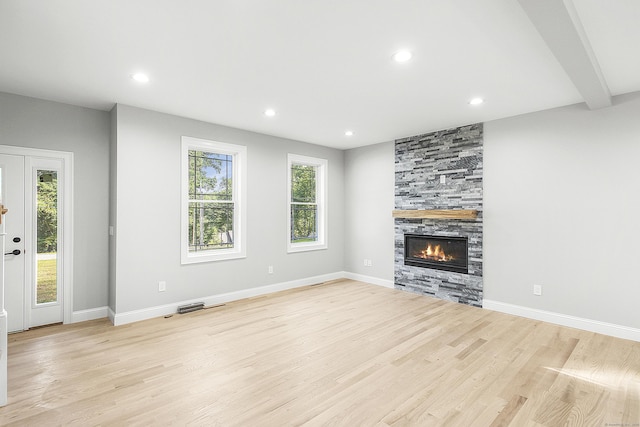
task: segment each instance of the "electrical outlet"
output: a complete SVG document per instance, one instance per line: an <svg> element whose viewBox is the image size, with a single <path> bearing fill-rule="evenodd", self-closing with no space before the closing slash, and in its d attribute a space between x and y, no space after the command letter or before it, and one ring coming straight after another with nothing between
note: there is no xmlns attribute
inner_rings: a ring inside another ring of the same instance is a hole
<svg viewBox="0 0 640 427"><path fill-rule="evenodd" d="M274 270L273 271L273 266L269 265L271 266L268 266L268 274L273 274Z"/></svg>
<svg viewBox="0 0 640 427"><path fill-rule="evenodd" d="M446 175L440 175L440 182L441 184L445 184L446 182Z"/></svg>
<svg viewBox="0 0 640 427"><path fill-rule="evenodd" d="M158 284L158 290L159 292L163 292L166 291L166 281L159 281Z"/></svg>
<svg viewBox="0 0 640 427"><path fill-rule="evenodd" d="M371 267L372 265L372 260L368 259L364 259L364 266L367 267Z"/></svg>
<svg viewBox="0 0 640 427"><path fill-rule="evenodd" d="M539 296L543 295L542 294L542 286L540 285L533 285L533 294Z"/></svg>

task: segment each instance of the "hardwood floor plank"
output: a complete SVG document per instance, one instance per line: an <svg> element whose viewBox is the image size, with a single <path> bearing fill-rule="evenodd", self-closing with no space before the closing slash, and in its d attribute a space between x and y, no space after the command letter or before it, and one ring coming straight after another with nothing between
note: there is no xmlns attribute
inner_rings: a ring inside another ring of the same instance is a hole
<svg viewBox="0 0 640 427"><path fill-rule="evenodd" d="M628 424L640 423L640 343L595 334L349 280L344 280L236 301L211 309L115 327L103 320L43 328L9 336L9 404L0 409L0 425L191 425L223 426L270 425L407 426L532 426Z"/></svg>
<svg viewBox="0 0 640 427"><path fill-rule="evenodd" d="M511 422L515 416L521 408L526 402L528 398L518 395L514 395L512 398L500 412L498 416L494 420L489 427L500 427L509 426Z"/></svg>

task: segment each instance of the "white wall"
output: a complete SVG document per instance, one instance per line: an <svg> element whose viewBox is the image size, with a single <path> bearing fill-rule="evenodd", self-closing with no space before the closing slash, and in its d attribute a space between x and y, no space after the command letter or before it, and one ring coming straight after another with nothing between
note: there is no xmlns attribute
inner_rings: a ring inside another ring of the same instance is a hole
<svg viewBox="0 0 640 427"><path fill-rule="evenodd" d="M385 281L389 286L393 286L394 264L394 221L392 217L394 206L394 184L395 164L394 141L352 149L345 151L345 268L347 272ZM371 259L372 267L364 267L364 259Z"/></svg>
<svg viewBox="0 0 640 427"><path fill-rule="evenodd" d="M342 271L344 260L344 230L343 151L230 128L122 105L117 105L116 147L117 166L116 199L116 229L115 288L111 290L115 299L110 308L119 314L210 296ZM182 135L248 146L248 180L247 257L243 259L186 265L180 265L180 146ZM329 185L328 250L286 254L287 153L291 153L329 159ZM158 292L158 283L166 280L166 292ZM268 265L274 266L274 274L268 274Z"/></svg>
<svg viewBox="0 0 640 427"><path fill-rule="evenodd" d="M74 152L74 249L75 253L73 311L103 307L107 305L108 259L108 246L107 231L108 221L109 157L109 114L106 112L4 93L0 93L0 144L5 145Z"/></svg>
<svg viewBox="0 0 640 427"><path fill-rule="evenodd" d="M484 299L640 329L640 317L637 313L640 299L640 277L638 273L640 230L638 215L640 208L640 92L614 98L614 107L590 111L582 104L485 123L484 162ZM543 285L543 296L532 295L532 284Z"/></svg>

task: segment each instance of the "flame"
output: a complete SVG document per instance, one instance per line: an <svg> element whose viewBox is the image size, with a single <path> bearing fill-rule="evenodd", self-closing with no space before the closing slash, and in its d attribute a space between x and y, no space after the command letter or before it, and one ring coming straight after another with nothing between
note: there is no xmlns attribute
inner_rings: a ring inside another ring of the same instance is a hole
<svg viewBox="0 0 640 427"><path fill-rule="evenodd" d="M442 262L450 261L454 259L454 256L450 255L447 255L440 245L436 245L433 248L430 243L426 248L416 253L414 257L437 261Z"/></svg>

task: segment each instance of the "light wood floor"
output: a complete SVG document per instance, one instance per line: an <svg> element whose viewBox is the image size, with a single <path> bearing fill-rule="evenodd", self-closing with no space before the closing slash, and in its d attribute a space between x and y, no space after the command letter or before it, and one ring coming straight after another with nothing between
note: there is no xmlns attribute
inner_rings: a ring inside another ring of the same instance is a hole
<svg viewBox="0 0 640 427"><path fill-rule="evenodd" d="M35 330L9 336L9 405L0 409L0 425L132 425L283 426L287 425L402 426L640 426L640 343L580 331L352 281L341 281L234 302L218 308L115 327L102 320Z"/></svg>

